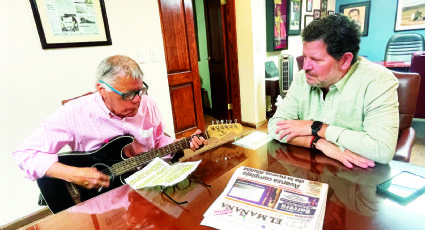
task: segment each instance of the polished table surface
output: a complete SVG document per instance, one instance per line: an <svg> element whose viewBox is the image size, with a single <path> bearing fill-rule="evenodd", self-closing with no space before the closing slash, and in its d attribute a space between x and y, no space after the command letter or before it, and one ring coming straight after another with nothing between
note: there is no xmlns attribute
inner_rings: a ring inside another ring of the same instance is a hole
<svg viewBox="0 0 425 230"><path fill-rule="evenodd" d="M128 184L115 189L26 227L26 229L199 229L209 229L211 228L199 225L203 218L203 214L224 189L236 168L246 166L306 179L319 181L329 184L323 229L386 229L425 229L425 194L406 205L402 205L376 194L376 185L403 170L408 170L425 176L425 168L401 162L393 161L388 165L377 164L374 168L362 169L357 167L350 169L318 152L303 148L282 144L276 141L272 141L258 149L252 150L228 143L204 152L186 160L191 161L203 160L193 174L212 187L207 187L195 179L185 180L177 187L171 188L166 191L177 201L188 200L187 204L179 205L172 202L156 188L137 190L133 190Z"/></svg>

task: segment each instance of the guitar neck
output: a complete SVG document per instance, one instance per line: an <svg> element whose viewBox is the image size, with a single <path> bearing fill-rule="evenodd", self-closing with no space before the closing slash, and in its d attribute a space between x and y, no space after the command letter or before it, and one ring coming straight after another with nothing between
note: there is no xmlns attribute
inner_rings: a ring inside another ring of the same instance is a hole
<svg viewBox="0 0 425 230"><path fill-rule="evenodd" d="M115 176L118 176L130 171L136 170L139 167L144 165L148 163L157 157L161 158L170 154L177 151L190 148L191 137L183 138L170 144L165 146L142 154L134 157L129 158L121 162L117 163L112 166L112 170ZM206 139L210 138L209 137L206 131L202 136Z"/></svg>

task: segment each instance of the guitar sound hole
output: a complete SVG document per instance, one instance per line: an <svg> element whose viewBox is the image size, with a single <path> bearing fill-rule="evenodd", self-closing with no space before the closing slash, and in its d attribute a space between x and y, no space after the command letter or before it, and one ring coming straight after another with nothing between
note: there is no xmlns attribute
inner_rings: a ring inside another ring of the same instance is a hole
<svg viewBox="0 0 425 230"><path fill-rule="evenodd" d="M111 169L108 165L101 163L97 163L92 166L93 167L94 167L98 170L104 174L109 176L110 177L110 181L111 183L113 182L115 177L111 170Z"/></svg>

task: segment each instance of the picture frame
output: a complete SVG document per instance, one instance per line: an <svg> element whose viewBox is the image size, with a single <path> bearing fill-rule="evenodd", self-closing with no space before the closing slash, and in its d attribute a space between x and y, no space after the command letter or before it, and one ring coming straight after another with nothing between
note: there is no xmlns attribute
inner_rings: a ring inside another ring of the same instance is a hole
<svg viewBox="0 0 425 230"><path fill-rule="evenodd" d="M306 12L312 12L313 8L313 0L306 0Z"/></svg>
<svg viewBox="0 0 425 230"><path fill-rule="evenodd" d="M327 15L333 15L334 13L334 11L330 10L328 10L327 13Z"/></svg>
<svg viewBox="0 0 425 230"><path fill-rule="evenodd" d="M289 0L288 3L289 3L288 8L288 16L289 20L288 27L288 34L291 35L300 35L301 27L301 14L302 4L302 0Z"/></svg>
<svg viewBox="0 0 425 230"><path fill-rule="evenodd" d="M350 4L341 5L340 8L340 13L341 13L356 21L359 25L362 36L367 36L368 34L369 17L370 11L370 1L365 1L367 2L362 2Z"/></svg>
<svg viewBox="0 0 425 230"><path fill-rule="evenodd" d="M281 50L288 49L288 35L287 30L288 26L287 24L288 20L287 9L288 4L287 0L266 0L266 46L267 52L269 52Z"/></svg>
<svg viewBox="0 0 425 230"><path fill-rule="evenodd" d="M311 22L314 20L313 17L313 15L304 15L304 28Z"/></svg>
<svg viewBox="0 0 425 230"><path fill-rule="evenodd" d="M328 4L328 0L321 0L320 7L321 13L321 17L325 17L327 14Z"/></svg>
<svg viewBox="0 0 425 230"><path fill-rule="evenodd" d="M313 12L313 19L317 19L321 17L321 10L319 9L314 9Z"/></svg>
<svg viewBox="0 0 425 230"><path fill-rule="evenodd" d="M78 47L95 46L112 45L106 12L104 0L55 0L51 1L39 0L30 0L34 18L41 43L43 49L61 48Z"/></svg>
<svg viewBox="0 0 425 230"><path fill-rule="evenodd" d="M404 0L397 0L397 4L396 17L395 22L394 31L399 31L414 30L425 29L425 7L423 6L423 2L415 2Z"/></svg>

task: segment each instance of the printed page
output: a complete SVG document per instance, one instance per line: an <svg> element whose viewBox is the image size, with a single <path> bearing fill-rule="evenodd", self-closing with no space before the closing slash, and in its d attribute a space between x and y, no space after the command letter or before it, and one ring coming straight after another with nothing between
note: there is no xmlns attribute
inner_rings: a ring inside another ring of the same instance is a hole
<svg viewBox="0 0 425 230"><path fill-rule="evenodd" d="M272 138L266 133L260 131L256 131L234 142L233 144L237 145L254 150L257 149L262 146L268 142L272 140Z"/></svg>
<svg viewBox="0 0 425 230"><path fill-rule="evenodd" d="M156 158L141 170L135 173L126 179L125 178L125 182L135 189L140 189L146 187L152 187L160 185L165 186L170 186L180 182L184 180L188 176L197 168L201 161L193 162L187 162L170 165L161 159L160 158Z"/></svg>

